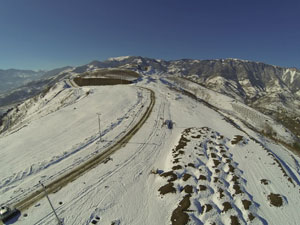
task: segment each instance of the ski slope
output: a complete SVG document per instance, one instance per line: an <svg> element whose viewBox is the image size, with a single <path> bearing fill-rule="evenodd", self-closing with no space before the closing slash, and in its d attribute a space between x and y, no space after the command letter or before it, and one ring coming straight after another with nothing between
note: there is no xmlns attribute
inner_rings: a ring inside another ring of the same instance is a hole
<svg viewBox="0 0 300 225"><path fill-rule="evenodd" d="M143 105L147 105L150 99L147 91L137 88L129 87L125 87L121 90L109 88L67 88L61 84L35 103L30 104L24 117L15 128L4 133L1 137L0 146L3 150L0 154L2 167L0 185L1 189L1 193L8 193L4 196L15 196L12 198L4 199L10 203L22 197L25 192L30 192L33 184L37 185L39 180L46 183L51 180L86 160L111 145L114 140L120 138L127 130L131 128L143 113L145 109ZM97 113L101 113L100 119L101 135L101 139L110 141L99 142L99 127ZM109 100L113 97L113 101ZM22 157L15 157L19 155Z"/></svg>
<svg viewBox="0 0 300 225"><path fill-rule="evenodd" d="M45 184L61 174L107 148L111 141L116 140L139 120L150 100L149 92L139 87L145 87L154 91L156 98L154 107L148 119L135 135L106 161L72 182L57 192L49 195L58 215L65 224L217 224L297 224L300 218L298 211L300 204L300 158L281 146L264 138L241 123L237 126L231 123L220 113L199 101L173 89L171 85L153 75L151 80L146 78L134 85L101 86L97 87L71 87L61 83L33 105L28 103L27 113L23 113L18 125L0 136L1 183L0 190L2 203L13 204L39 186L37 181L42 180ZM14 224L58 224L47 201L44 197L38 202L23 212ZM222 107L234 111L230 101L218 94L218 101L222 101ZM102 139L107 141L99 142L98 120L96 114L101 112ZM168 129L164 124L167 119L175 122L173 129ZM232 115L237 123L239 118Z"/></svg>

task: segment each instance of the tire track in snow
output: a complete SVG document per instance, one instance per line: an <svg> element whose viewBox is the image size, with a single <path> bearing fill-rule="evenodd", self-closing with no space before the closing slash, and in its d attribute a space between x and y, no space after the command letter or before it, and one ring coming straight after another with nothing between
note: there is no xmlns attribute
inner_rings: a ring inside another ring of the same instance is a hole
<svg viewBox="0 0 300 225"><path fill-rule="evenodd" d="M155 158L153 156L163 142L166 134L165 130L161 128L161 124L164 122L160 119L165 117L166 109L169 109L169 103L165 100L159 104L159 108L157 109L157 113L154 125L153 125L149 134L145 138L145 142L141 143L138 147L134 154L130 155L130 157L125 160L117 167L101 176L99 180L83 190L71 201L67 203L64 203L64 206L57 209L60 215L61 214L66 211L71 211L68 209L73 209L74 205L75 205L90 204L90 202L85 200L83 204L81 201L84 198L89 198L86 196L96 196L99 191L99 187L100 187L117 173L130 165L130 167L134 166L139 168L140 172L134 176L134 180L142 173L143 173L145 169L142 164L132 164L135 160L151 142L157 135L157 133L160 138L160 142L153 147L147 151L147 157L143 160L150 160L150 158ZM102 200L98 204L93 206L92 208L95 209L88 219L84 224L90 224L95 215L100 213L96 211L99 211L99 207L104 200L111 191L109 188L108 192ZM47 222L51 221L53 215L49 214L40 220L37 224L44 224ZM81 224L83 221L77 221L75 217L71 222L74 224ZM168 116L171 114L167 111ZM77 202L81 202L80 204Z"/></svg>
<svg viewBox="0 0 300 225"><path fill-rule="evenodd" d="M150 91L151 101L146 111L139 122L123 137L122 136L121 140L110 147L104 152L90 159L76 168L53 181L47 185L47 190L49 193L58 191L69 183L73 181L80 176L95 167L105 159L116 151L120 149L123 145L127 143L146 121L150 115L155 104L155 93L151 90L147 88L143 88ZM36 191L25 198L14 206L21 211L29 207L36 202L44 197L43 189L37 189Z"/></svg>
<svg viewBox="0 0 300 225"><path fill-rule="evenodd" d="M68 152L64 152L60 155L54 156L48 161L41 162L37 164L32 165L23 171L16 173L9 177L3 178L0 182L0 189L2 194L17 186L18 182L22 181L33 175L35 175L51 167L72 156L94 143L100 138L98 134L90 137L86 139L87 143L79 143ZM76 167L98 154L104 149L108 148L123 136L127 133L123 131L113 138L113 140L94 152L91 153L74 161L72 164L46 178L43 175L42 180L45 184L46 183L60 176L70 170ZM137 119L142 112L144 107L139 107L136 113L134 110L138 107L137 106L141 104L143 97L141 92L138 92L138 99L136 103L125 113L123 117L117 119L110 127L106 129L101 133L101 137L105 136L109 132L118 127L125 118L130 117L131 114L136 114L131 118L133 118L127 126L127 129L135 125ZM33 191L39 187L39 184L35 184L31 189L23 190L23 188L19 195L16 195L4 204L13 204L21 199L27 194Z"/></svg>

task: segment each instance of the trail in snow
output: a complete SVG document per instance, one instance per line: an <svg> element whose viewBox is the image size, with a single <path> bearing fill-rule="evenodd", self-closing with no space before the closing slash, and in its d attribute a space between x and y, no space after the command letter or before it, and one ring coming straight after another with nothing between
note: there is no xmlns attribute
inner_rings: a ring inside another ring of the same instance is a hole
<svg viewBox="0 0 300 225"><path fill-rule="evenodd" d="M105 174L101 175L98 181L86 187L75 196L69 202L64 204L64 206L57 208L58 212L62 213L73 209L74 205L82 205L79 207L85 207L81 204L90 204L89 200L81 201L84 199L89 199L96 195L99 191L99 189L104 189L106 193L103 198L100 202L93 205L94 210L88 220L84 222L84 224L88 224L94 219L96 215L100 215L99 209L102 203L109 194L113 196L111 188L107 188L103 187L103 183L108 183L110 179L114 180L113 176L126 168L130 168L131 171L134 170L136 175L134 179L138 179L139 176L143 176L146 171L149 170L148 165L144 166L142 160L140 163L136 163L138 157L144 152L146 148L148 149L145 155L143 155L143 161L153 160L164 140L166 130L161 128L164 121L164 118L168 118L168 115L170 115L169 108L169 103L164 100L159 103L159 107L155 109L156 113L155 123L148 128L149 132L142 142L142 144L128 143L126 147L134 148L134 152L125 159L113 169L109 169ZM75 218L69 218L68 223L73 224L83 224L83 219L79 216ZM52 219L52 215L48 214L43 218L35 224L43 224L47 223ZM119 182L115 182L114 185L118 186L121 185L125 189L125 185ZM156 141L154 145L153 142L154 138ZM160 141L157 140L158 136ZM126 149L122 150L126 152Z"/></svg>
<svg viewBox="0 0 300 225"><path fill-rule="evenodd" d="M97 148L93 151L91 153L79 156L70 165L66 164L65 167L58 170L52 174L48 172L46 176L42 174L40 179L45 183L49 182L67 171L73 168L92 157L93 155L97 154L111 145L127 132L126 130L130 129L136 122L144 110L144 105L146 102L148 97L145 97L142 91L137 89L137 101L129 107L125 113L120 118L116 118L115 122L111 122L108 127L102 130L101 134L102 138L105 138L107 134L110 134L115 131L115 136L111 136L108 138L112 139L108 142L103 142L101 147ZM84 150L90 146L96 144L96 141L99 140L99 136L98 132L85 139L85 142L73 146L70 150L64 151L59 155L53 156L49 161L45 160L32 165L26 169L17 173L15 173L8 177L2 178L0 182L0 190L2 194L13 189L21 182L25 181L32 176L35 176L46 170L50 169L57 164L61 165L61 162L71 157L74 157L78 153ZM34 189L40 186L37 184L27 189L18 189L14 196L9 199L10 200L4 204L11 204L17 201L27 194L33 191ZM124 121L126 121L126 126L121 128L118 127L123 126Z"/></svg>

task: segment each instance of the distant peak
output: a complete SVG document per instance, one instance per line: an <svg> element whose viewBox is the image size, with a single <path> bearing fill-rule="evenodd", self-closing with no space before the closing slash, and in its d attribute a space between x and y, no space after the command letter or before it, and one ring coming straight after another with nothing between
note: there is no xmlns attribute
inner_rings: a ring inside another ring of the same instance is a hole
<svg viewBox="0 0 300 225"><path fill-rule="evenodd" d="M132 56L118 56L120 57L116 57L108 58L108 61L121 61L129 58Z"/></svg>
<svg viewBox="0 0 300 225"><path fill-rule="evenodd" d="M239 61L246 62L251 62L248 60L241 59L235 58L226 58L225 60Z"/></svg>

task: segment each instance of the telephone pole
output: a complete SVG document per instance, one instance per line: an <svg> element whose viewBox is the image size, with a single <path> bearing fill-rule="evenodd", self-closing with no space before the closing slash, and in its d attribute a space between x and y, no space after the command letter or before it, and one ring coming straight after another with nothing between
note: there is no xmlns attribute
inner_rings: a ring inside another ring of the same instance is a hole
<svg viewBox="0 0 300 225"><path fill-rule="evenodd" d="M100 118L101 114L99 113L97 113L98 117L99 131L99 135L100 141L101 143L101 122Z"/></svg>
<svg viewBox="0 0 300 225"><path fill-rule="evenodd" d="M57 215L55 210L51 202L47 193L46 188L40 180L39 182L43 188L45 193L45 197L46 196L51 207L55 216L56 216L58 223L58 225L63 225L61 220L59 219L58 215Z"/></svg>

